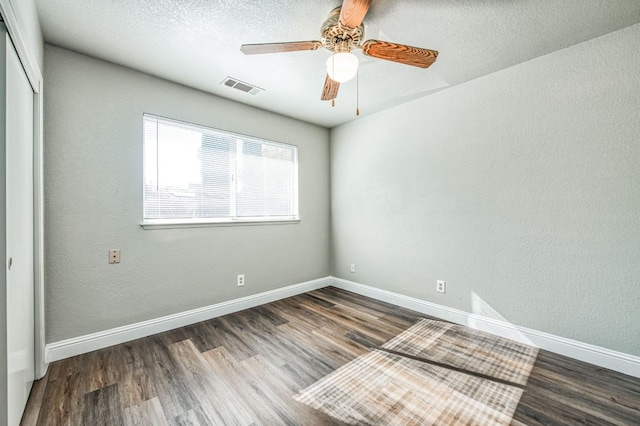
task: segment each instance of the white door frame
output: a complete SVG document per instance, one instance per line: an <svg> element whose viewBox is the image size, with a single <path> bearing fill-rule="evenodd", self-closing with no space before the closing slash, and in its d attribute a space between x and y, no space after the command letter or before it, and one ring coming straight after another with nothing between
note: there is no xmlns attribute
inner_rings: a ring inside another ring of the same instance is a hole
<svg viewBox="0 0 640 426"><path fill-rule="evenodd" d="M35 326L35 379L41 379L46 373L48 364L45 358L45 351L44 274L44 215L43 168L43 75L33 54L29 48L22 34L19 23L12 6L10 0L0 0L0 13L32 88L34 92L34 238L34 286L35 304L34 308L35 316L34 320Z"/></svg>

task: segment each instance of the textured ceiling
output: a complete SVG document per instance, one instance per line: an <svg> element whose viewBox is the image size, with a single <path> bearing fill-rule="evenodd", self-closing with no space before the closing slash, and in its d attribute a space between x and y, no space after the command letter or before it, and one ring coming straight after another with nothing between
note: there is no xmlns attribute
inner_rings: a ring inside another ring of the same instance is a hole
<svg viewBox="0 0 640 426"><path fill-rule="evenodd" d="M46 42L122 65L230 99L328 127L356 119L356 80L342 84L334 109L329 102L319 101L325 75L324 63L330 54L325 50L246 56L240 52L240 44L308 40L318 40L321 25L330 11L341 4L340 0L281 0L259 1L236 0L35 0ZM360 112L365 115L384 109L619 29L640 22L640 0L374 0L365 20L365 39L374 38L440 51L438 60L427 70L366 57L359 51L354 52L360 59ZM219 84L228 75L267 90L254 96Z"/></svg>

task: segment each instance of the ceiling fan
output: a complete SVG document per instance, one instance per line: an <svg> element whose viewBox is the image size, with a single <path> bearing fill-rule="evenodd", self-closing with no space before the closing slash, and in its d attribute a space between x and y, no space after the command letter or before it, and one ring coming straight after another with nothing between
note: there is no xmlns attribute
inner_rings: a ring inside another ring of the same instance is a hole
<svg viewBox="0 0 640 426"><path fill-rule="evenodd" d="M358 58L350 52L355 49L361 49L365 55L422 68L426 68L435 62L438 52L431 50L377 40L367 40L363 42L364 34L364 27L362 23L372 0L343 0L342 6L333 9L321 27L321 41L305 41L253 44L242 44L241 51L245 54L259 54L314 50L323 47L333 53L327 62L327 74L321 96L321 100L334 100L337 96L340 83L348 81L357 74Z"/></svg>

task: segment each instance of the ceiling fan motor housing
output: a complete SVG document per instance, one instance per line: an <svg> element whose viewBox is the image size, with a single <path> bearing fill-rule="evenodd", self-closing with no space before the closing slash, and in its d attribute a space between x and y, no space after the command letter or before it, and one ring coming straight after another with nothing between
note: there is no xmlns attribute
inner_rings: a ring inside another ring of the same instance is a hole
<svg viewBox="0 0 640 426"><path fill-rule="evenodd" d="M321 35L322 44L325 48L334 53L348 52L355 48L359 48L364 38L364 25L362 24L355 28L351 29L342 26L339 21L341 7L337 7L330 12L329 16L322 26Z"/></svg>

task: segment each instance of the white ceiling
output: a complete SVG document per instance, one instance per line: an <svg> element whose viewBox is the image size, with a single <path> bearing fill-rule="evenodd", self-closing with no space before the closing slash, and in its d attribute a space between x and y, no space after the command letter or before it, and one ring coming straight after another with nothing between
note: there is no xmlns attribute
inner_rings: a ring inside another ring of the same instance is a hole
<svg viewBox="0 0 640 426"><path fill-rule="evenodd" d="M326 74L324 64L330 53L325 50L244 56L240 51L240 44L290 41L319 40L320 27L330 11L341 4L341 0L268 0L35 0L46 42L122 65L230 99L328 127L356 119L356 80L341 85L335 108L319 99ZM365 39L374 38L436 50L440 53L435 64L426 70L367 57L359 51L354 52L360 59L360 106L361 116L385 109L434 92L619 29L640 22L640 0L374 0L365 20ZM257 95L250 95L219 84L228 75L267 90Z"/></svg>

